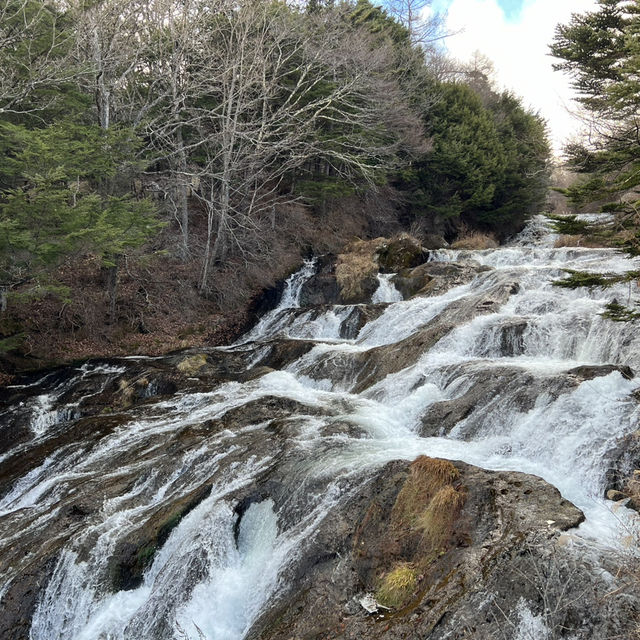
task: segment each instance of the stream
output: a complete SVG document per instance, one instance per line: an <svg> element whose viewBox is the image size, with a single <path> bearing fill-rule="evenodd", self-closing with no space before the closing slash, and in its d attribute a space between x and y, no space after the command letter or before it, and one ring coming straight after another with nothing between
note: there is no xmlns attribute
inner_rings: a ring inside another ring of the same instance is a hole
<svg viewBox="0 0 640 640"><path fill-rule="evenodd" d="M138 640L150 638L242 640L263 611L286 590L288 573L297 565L321 523L368 482L375 470L393 460L412 460L421 454L466 462L487 469L520 471L543 478L586 514L584 523L570 533L594 551L616 548L630 519L626 509L614 513L604 496L608 455L622 438L638 429L640 379L625 374L624 366L640 372L640 334L634 326L601 317L607 302L639 299L637 285L575 290L552 286L569 269L617 274L640 267L640 263L613 250L554 246L556 239L540 216L507 246L481 251L443 250L430 252L430 266L445 269L451 264L474 273L463 282L405 300L393 284L394 274L381 274L371 304L304 308L300 291L316 272L313 259L288 280L280 304L234 345L172 356L185 373L183 386L162 388L168 359L136 357L99 361L29 376L4 391L0 422L6 424L0 456L0 598L9 597L14 584L47 563L25 637L35 640ZM151 519L174 511L179 505L181 517L156 535L140 578L129 580L114 563ZM224 376L203 382L197 366L216 361ZM111 397L131 399L117 406Z"/></svg>

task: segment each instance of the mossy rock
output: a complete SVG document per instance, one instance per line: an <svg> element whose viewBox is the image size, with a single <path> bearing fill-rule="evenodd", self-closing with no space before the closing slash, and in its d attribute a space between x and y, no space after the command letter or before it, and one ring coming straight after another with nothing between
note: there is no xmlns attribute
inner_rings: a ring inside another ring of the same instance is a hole
<svg viewBox="0 0 640 640"><path fill-rule="evenodd" d="M142 584L144 571L152 564L156 553L168 539L171 533L179 524L183 518L200 504L210 493L211 486L203 486L179 500L164 506L151 516L143 526L129 537L119 543L110 562L110 576L112 591L131 590L137 588Z"/></svg>
<svg viewBox="0 0 640 640"><path fill-rule="evenodd" d="M378 251L378 263L381 271L391 273L396 273L406 269L410 269L418 266L426 261L428 257L428 253L416 239L405 234L391 240Z"/></svg>
<svg viewBox="0 0 640 640"><path fill-rule="evenodd" d="M199 372L207 363L207 357L203 354L197 354L186 358L179 362L177 366L178 371L187 376L193 376Z"/></svg>

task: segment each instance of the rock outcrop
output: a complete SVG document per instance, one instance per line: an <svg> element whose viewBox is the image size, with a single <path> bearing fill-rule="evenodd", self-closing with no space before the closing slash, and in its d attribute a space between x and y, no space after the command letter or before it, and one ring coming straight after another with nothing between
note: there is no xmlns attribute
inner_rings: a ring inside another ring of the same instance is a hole
<svg viewBox="0 0 640 640"><path fill-rule="evenodd" d="M615 502L624 501L628 507L640 512L640 431L636 431L618 440L618 444L608 453L607 460L608 460L606 478L605 497Z"/></svg>
<svg viewBox="0 0 640 640"><path fill-rule="evenodd" d="M562 532L581 524L583 514L540 478L520 473L486 471L461 463L420 457L412 463L394 462L387 465L347 504L326 519L291 579L290 586L277 604L254 625L248 640L335 639L376 639L427 638L434 640L471 638L480 639L514 637L523 616L538 619L540 625L555 637L594 638L629 632L629 613L599 598L608 587L590 575L587 564L574 555Z"/></svg>

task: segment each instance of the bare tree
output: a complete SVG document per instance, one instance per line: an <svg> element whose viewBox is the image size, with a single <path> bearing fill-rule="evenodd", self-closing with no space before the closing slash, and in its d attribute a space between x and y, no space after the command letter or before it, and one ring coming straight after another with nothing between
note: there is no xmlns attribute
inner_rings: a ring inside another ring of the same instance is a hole
<svg viewBox="0 0 640 640"><path fill-rule="evenodd" d="M406 27L409 32L413 44L426 48L431 48L435 43L448 35L444 30L444 15L436 12L432 9L433 0L388 0L386 7L389 14Z"/></svg>
<svg viewBox="0 0 640 640"><path fill-rule="evenodd" d="M76 63L84 70L81 86L86 92L94 97L98 122L101 128L107 129L118 120L133 124L127 117L130 105L121 99L126 95L126 87L137 74L146 70L143 52L146 46L145 36L144 11L147 4L142 0L100 0L96 2L82 0L78 4L74 4L72 9L75 22L76 43L75 48ZM117 112L122 108L123 114Z"/></svg>
<svg viewBox="0 0 640 640"><path fill-rule="evenodd" d="M207 94L198 103L189 107L189 122L198 130L190 149L202 159L197 177L200 187L196 194L207 213L207 230L199 288L206 292L213 264L224 261L231 247L244 251L243 237L257 231L256 221L267 212L275 216L275 204L295 197L282 191L283 179L312 160L321 162L343 180L361 179L373 183L377 172L391 164L398 140L388 132L402 110L399 92L383 71L391 56L382 48L374 48L369 32L353 29L339 13L313 20L303 14L265 0L246 1L218 0L209 6L210 15L200 46L201 56L193 83ZM420 128L415 118L405 129Z"/></svg>
<svg viewBox="0 0 640 640"><path fill-rule="evenodd" d="M63 25L61 3L30 0L0 0L0 115L7 113L36 113L51 105L53 97L35 99L35 94L42 89L53 89L76 76L77 70L71 65L67 55L72 35Z"/></svg>
<svg viewBox="0 0 640 640"><path fill-rule="evenodd" d="M185 130L190 126L187 106L199 100L207 89L201 85L202 78L192 72L191 66L202 56L201 42L203 37L205 5L194 0L154 0L145 3L143 24L146 31L140 38L145 44L143 73L137 73L136 82L127 84L126 103L130 110L129 121L143 133L148 143L146 151L159 160L167 162L170 174L169 187L166 191L166 200L181 231L178 253L185 260L190 254L190 239L188 197L192 180L189 169L189 150L185 141Z"/></svg>

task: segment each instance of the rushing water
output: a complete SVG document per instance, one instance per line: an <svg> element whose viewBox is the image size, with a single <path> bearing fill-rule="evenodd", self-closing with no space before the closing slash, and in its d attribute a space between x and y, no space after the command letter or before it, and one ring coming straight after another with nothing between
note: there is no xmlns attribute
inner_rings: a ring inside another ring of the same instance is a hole
<svg viewBox="0 0 640 640"><path fill-rule="evenodd" d="M592 544L613 546L620 537L621 515L614 517L603 498L606 453L639 423L638 403L630 396L640 385L617 371L567 386L567 371L583 365L628 365L640 371L640 336L631 327L606 320L599 314L613 297L625 302L638 293L624 285L612 290L561 289L551 285L567 268L620 273L638 264L609 249L553 248L553 238L539 218L512 245L488 251L434 251L431 260L484 266L472 280L438 295L401 300L390 275L382 276L373 301L387 306L353 332L358 306L300 309L300 291L316 269L311 261L289 280L279 307L265 316L238 344L220 351L257 363L278 337L311 344L312 348L281 369L244 382L227 382L206 390L185 391L118 412L118 421L98 436L82 432L81 403L120 379L131 361L82 367L50 386L45 378L28 383L22 404L7 409L5 416L21 415L32 433L3 454L1 460L25 459L25 468L0 497L0 557L5 557L0 596L37 553L37 546L55 539L60 547L53 576L39 599L29 635L33 640L174 638L178 639L241 640L263 608L278 596L287 567L293 566L320 522L374 469L392 459L412 459L420 454L463 460L486 468L524 471L544 477L586 513L586 521L575 534ZM126 592L110 589L111 557L161 506L189 497L205 485L208 494L171 531L146 570L142 582ZM415 352L390 373L363 382L363 367L379 349L395 348L446 316L453 324L430 349ZM470 394L480 383L490 385L478 405L448 431L426 433L424 426L432 406ZM273 397L298 403L298 410L279 423L264 413L236 420L232 417ZM268 471L272 482L244 512L237 511L238 497L254 494ZM69 511L93 500L88 518L79 524L64 519ZM73 385L86 391L64 400ZM75 427L77 435L56 440Z"/></svg>

